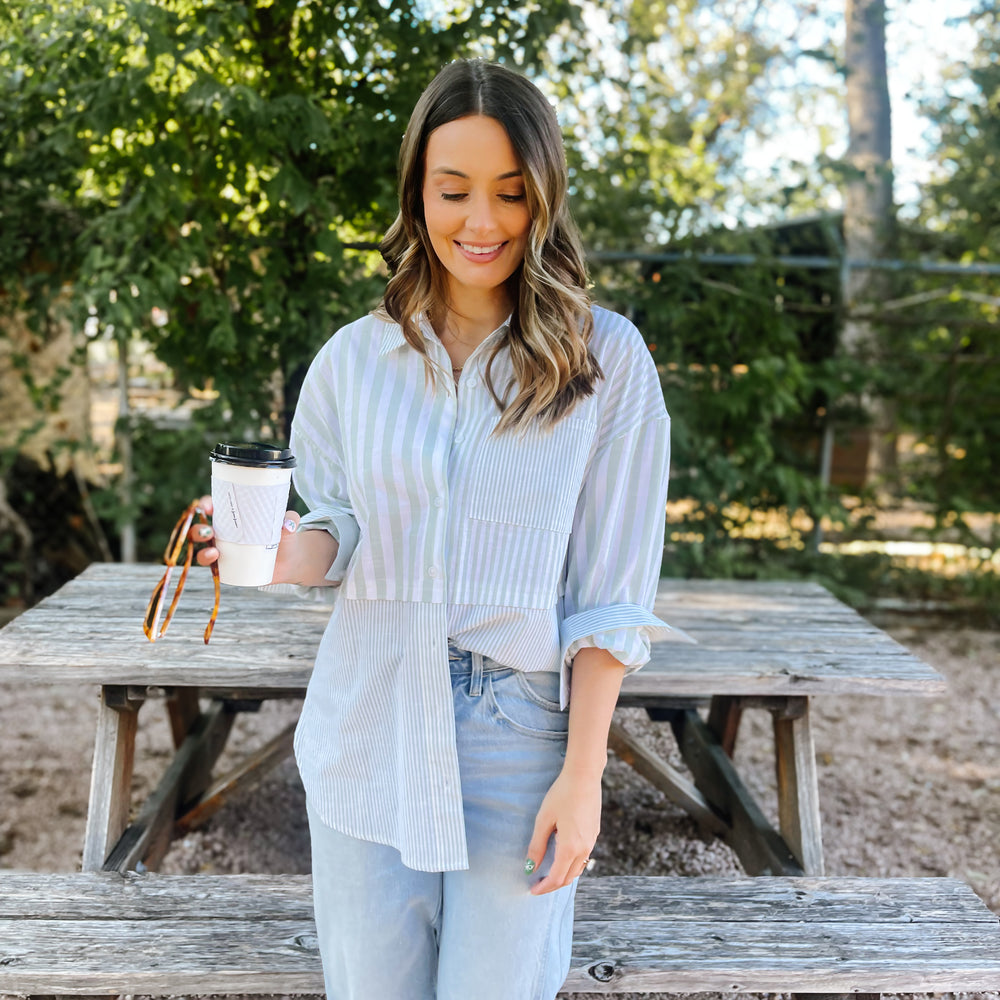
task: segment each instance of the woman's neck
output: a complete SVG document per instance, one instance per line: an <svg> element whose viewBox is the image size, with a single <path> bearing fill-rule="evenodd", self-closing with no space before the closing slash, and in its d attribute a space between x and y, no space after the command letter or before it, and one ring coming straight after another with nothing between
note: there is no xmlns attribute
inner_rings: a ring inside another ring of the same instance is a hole
<svg viewBox="0 0 1000 1000"><path fill-rule="evenodd" d="M510 303L507 295L499 296L478 296L473 300L467 297L461 302L450 301L447 307L431 318L435 331L451 357L454 366L461 368L469 357L504 321L510 313Z"/></svg>

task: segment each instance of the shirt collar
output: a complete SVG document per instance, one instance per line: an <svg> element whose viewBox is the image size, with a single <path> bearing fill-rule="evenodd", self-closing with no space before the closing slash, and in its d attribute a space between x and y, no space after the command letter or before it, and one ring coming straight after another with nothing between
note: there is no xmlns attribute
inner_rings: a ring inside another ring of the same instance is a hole
<svg viewBox="0 0 1000 1000"><path fill-rule="evenodd" d="M401 325L392 321L384 323L379 354L385 355L403 346L406 342ZM421 315L418 321L418 325L425 339L439 343L426 315ZM483 343L489 342L501 331L510 325L512 315L511 313Z"/></svg>
<svg viewBox="0 0 1000 1000"><path fill-rule="evenodd" d="M379 355L385 355L397 349L406 343L403 333L401 325L393 321L383 322L383 328Z"/></svg>

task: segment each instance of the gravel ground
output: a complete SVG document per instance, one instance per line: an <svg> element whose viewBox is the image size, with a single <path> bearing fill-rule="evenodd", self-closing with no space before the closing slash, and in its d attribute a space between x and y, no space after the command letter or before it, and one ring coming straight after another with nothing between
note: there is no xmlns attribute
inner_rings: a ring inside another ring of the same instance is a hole
<svg viewBox="0 0 1000 1000"><path fill-rule="evenodd" d="M1000 909L1000 632L965 629L923 629L895 624L891 634L947 676L951 688L945 697L888 699L845 696L814 701L814 733L818 759L827 872L834 875L900 876L945 875L966 879L997 914ZM97 692L92 689L25 690L0 687L0 868L64 872L78 868L86 813L91 749ZM167 872L309 872L309 858L303 794L293 763L287 761L262 780L255 793L232 800L205 828L174 844L162 868ZM594 876L620 874L729 874L741 871L726 845L701 840L693 823L632 770L612 757L606 773L604 829L596 850ZM774 797L769 716L761 711L745 714L736 760L773 819ZM153 787L169 755L169 733L163 713L148 705L140 716L136 784L141 793ZM259 713L239 718L221 767L295 719L299 703L267 703ZM667 730L648 722L640 710L623 710L619 720L681 767ZM1000 1000L1000 992L936 995L964 1000Z"/></svg>

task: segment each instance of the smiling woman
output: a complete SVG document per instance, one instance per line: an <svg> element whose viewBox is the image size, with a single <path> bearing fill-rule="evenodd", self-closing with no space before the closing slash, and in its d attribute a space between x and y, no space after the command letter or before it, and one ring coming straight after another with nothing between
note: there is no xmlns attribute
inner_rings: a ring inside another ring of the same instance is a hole
<svg viewBox="0 0 1000 1000"><path fill-rule="evenodd" d="M567 166L554 111L531 82L497 65L460 61L445 68L425 90L410 119L400 156L400 213L381 246L392 275L380 309L342 328L320 349L303 384L292 428L296 488L310 511L281 536L273 582L339 587L296 731L296 756L306 793L312 844L316 923L328 994L344 1000L553 1000L569 966L575 887L598 837L608 730L623 676L648 661L650 640L671 630L652 614L664 534L669 425L659 379L644 340L630 322L591 303L580 243L566 206Z"/></svg>

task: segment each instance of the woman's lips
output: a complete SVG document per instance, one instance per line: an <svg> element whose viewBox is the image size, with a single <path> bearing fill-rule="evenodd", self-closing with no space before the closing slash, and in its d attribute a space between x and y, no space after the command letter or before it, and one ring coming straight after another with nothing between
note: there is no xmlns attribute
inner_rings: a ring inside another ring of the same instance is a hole
<svg viewBox="0 0 1000 1000"><path fill-rule="evenodd" d="M464 258L474 263L489 263L497 259L502 253L507 241L491 244L473 244L454 241Z"/></svg>

